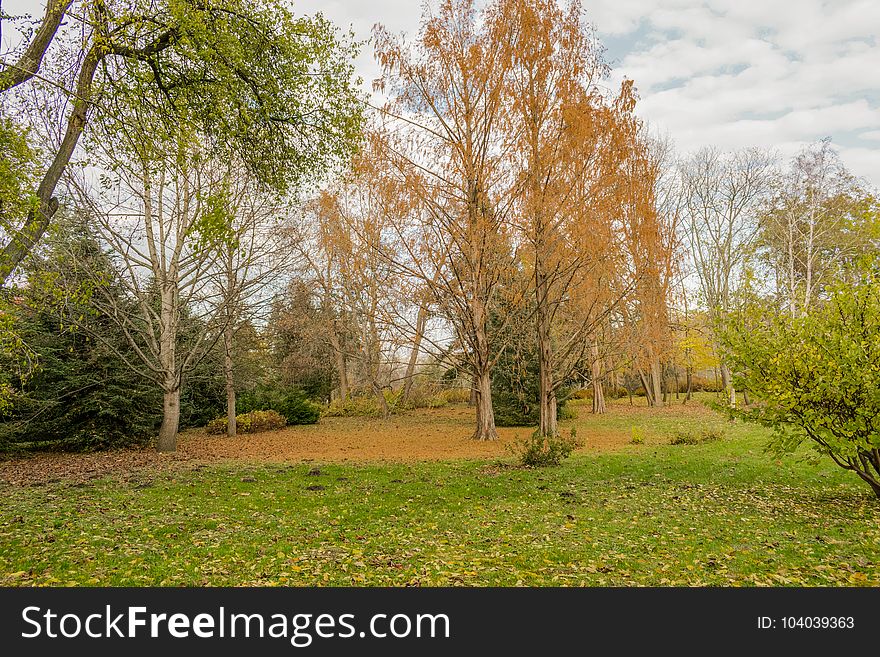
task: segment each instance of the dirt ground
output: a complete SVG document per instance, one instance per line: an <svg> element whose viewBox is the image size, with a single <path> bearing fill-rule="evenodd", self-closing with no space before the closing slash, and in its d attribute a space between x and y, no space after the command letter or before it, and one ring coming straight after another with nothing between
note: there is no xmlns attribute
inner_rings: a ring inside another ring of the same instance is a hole
<svg viewBox="0 0 880 657"><path fill-rule="evenodd" d="M511 455L507 447L518 437L527 437L531 430L526 428L499 428L499 441L481 442L470 440L474 410L463 405L438 409L422 410L394 417L388 421L366 418L322 418L318 425L290 427L277 431L242 436L232 439L222 436L208 436L201 430L191 430L180 434L177 453L160 455L153 449L128 449L88 454L44 453L8 458L0 461L0 481L14 485L38 485L60 481L75 483L115 474L136 479L143 470L171 470L227 461L298 463L303 462L404 462L464 459L491 459ZM590 452L620 449L631 442L631 433L621 427L625 418L647 417L647 409L619 404L609 407L609 413L597 421L587 408L581 408L578 420L561 423L565 432L573 423L580 433L589 432L581 451ZM650 414L655 418L658 411L663 414L688 415L709 413L701 404L691 406L657 409Z"/></svg>

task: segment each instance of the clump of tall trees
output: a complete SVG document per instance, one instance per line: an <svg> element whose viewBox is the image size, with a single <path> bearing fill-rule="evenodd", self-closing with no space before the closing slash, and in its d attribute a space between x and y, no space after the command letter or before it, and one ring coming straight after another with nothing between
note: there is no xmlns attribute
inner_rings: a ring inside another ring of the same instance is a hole
<svg viewBox="0 0 880 657"><path fill-rule="evenodd" d="M210 0L206 2L139 2L51 0L39 28L9 58L0 75L5 140L19 144L15 152L32 166L18 168L15 188L37 187L17 203L1 203L0 289L29 284L27 280L10 278L28 255L33 255L63 204L68 206L106 255L99 269L77 259L75 280L67 257L42 263L53 276L57 289L74 297L82 287L88 288L88 310L115 326L124 348L67 303L50 305L63 324L75 326L112 353L130 372L155 385L161 393L163 410L158 449L175 450L184 380L222 344L230 434L235 432L234 334L250 324L248 304L279 263L272 262L273 203L344 161L353 151L362 121L362 105L354 86L352 61L355 51L322 16L296 17L276 0ZM35 135L41 148L38 158L29 139ZM91 167L70 165L75 155ZM60 61L75 62L73 67L57 67Z"/></svg>
<svg viewBox="0 0 880 657"><path fill-rule="evenodd" d="M180 425L225 415L226 435L234 436L240 410L286 410L317 420L315 401L384 416L415 403L440 403L439 386L463 387L474 409L474 440L493 440L497 424L536 424L540 439L556 437L563 403L576 388L602 414L611 395L642 395L650 408L690 399L698 387L722 390L728 407L761 408L762 421L804 432L843 465L872 478L871 434L855 447L809 429L779 397L805 388L793 378L814 355L792 347L770 370L762 360L794 340L819 348L815 332L848 340L870 319L872 270L864 268L880 234L876 195L846 169L828 140L808 146L786 165L764 148L724 152L711 146L682 155L635 116L638 95L633 80L608 90L608 68L580 0L444 0L427 6L419 33L409 39L377 26L373 39L385 104L369 109L352 87L352 47L321 17L296 17L274 0L151 2L52 0L40 26L0 74L0 284L1 406L7 428L49 426L51 417L79 427L118 416L126 386L153 411L121 422L119 431L137 438L158 430L158 448L173 451ZM850 370L868 381L870 350L863 347ZM817 385L810 423L830 392ZM81 21L82 38L70 39L66 20ZM66 57L77 65L61 74L57 62ZM847 298L841 279L862 296ZM839 378L842 391L855 380Z"/></svg>
<svg viewBox="0 0 880 657"><path fill-rule="evenodd" d="M479 10L473 1L443 1L436 13L428 13L416 40L406 43L379 27L376 32L377 57L385 72L380 84L390 97L378 138L391 181L413 200L407 212L397 212L393 224L406 253L386 256L425 287L438 314L447 320L472 375L476 414L475 440L496 438L491 375L504 350L505 323L515 314L496 312L499 307L529 306L525 321L532 327L539 364L539 430L548 436L557 434L557 393L590 353L598 361L597 340L613 312L634 289L658 273L634 261L639 256L614 234L626 224L633 239L667 248L663 238L645 234L662 228L653 203L652 155L633 112L635 98L630 81L611 95L600 84L607 71L580 2L496 1Z"/></svg>

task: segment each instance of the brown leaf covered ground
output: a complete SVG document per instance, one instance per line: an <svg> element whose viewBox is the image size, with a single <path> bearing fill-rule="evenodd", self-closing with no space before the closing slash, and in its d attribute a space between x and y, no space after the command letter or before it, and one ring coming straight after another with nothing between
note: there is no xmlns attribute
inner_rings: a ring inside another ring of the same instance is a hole
<svg viewBox="0 0 880 657"><path fill-rule="evenodd" d="M62 480L75 483L112 475L121 475L136 480L140 473L192 468L211 463L227 461L263 462L296 462L309 461L343 463L408 462L466 459L493 459L510 455L508 447L517 437L526 437L532 430L527 428L499 428L500 441L478 442L470 439L474 410L465 406L451 406L446 408L416 411L394 417L388 421L369 418L322 418L318 425L289 427L284 430L241 436L235 439L206 435L202 429L181 433L177 453L160 455L153 449L129 449L87 454L43 453L6 458L0 462L0 481L15 485L38 485ZM717 417L699 402L686 406L676 404L667 408L650 410L643 406L631 407L623 400L609 407L609 413L600 417L591 415L588 408L578 407L578 418L560 423L564 433L575 427L584 452L620 450L631 442L633 429L650 422L646 437L647 443L663 441L666 433L656 431L666 417L672 423L705 417L707 421L718 422Z"/></svg>

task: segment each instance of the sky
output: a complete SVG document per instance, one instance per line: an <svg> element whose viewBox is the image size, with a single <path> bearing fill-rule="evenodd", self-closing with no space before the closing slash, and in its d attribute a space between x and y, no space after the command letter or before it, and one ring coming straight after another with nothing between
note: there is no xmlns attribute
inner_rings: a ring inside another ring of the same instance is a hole
<svg viewBox="0 0 880 657"><path fill-rule="evenodd" d="M769 147L788 159L808 143L830 136L848 168L880 189L880 36L880 0L584 0L588 20L595 25L613 70L609 84L616 87L623 78L633 79L641 97L636 112L658 132L671 137L680 151L685 153L710 144L727 150L751 146ZM367 39L375 22L382 23L393 32L417 33L422 5L416 0L300 0L293 5L305 14L320 11L341 26L352 28L359 38ZM368 45L358 62L358 70L367 85L379 74Z"/></svg>
<svg viewBox="0 0 880 657"><path fill-rule="evenodd" d="M830 136L849 169L880 189L880 15L880 0L584 0L588 18L595 25L613 70L608 84L614 87L624 78L633 79L641 97L636 112L657 132L669 136L683 154L709 144L728 150L751 146L769 147L786 159L810 142ZM369 39L373 25L380 22L393 32L417 34L421 13L420 0L292 0L295 12L309 14L319 11L345 29L351 28L359 39ZM368 44L356 64L367 89L379 73ZM43 0L0 0L8 13L42 13Z"/></svg>

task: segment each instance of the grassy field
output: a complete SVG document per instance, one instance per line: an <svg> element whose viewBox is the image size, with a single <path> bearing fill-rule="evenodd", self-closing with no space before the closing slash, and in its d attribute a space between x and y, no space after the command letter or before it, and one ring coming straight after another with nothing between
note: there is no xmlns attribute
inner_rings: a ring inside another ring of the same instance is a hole
<svg viewBox="0 0 880 657"><path fill-rule="evenodd" d="M660 415L617 406L599 419L584 413L573 423L587 448L556 469L522 469L509 457L402 463L223 462L73 482L63 480L28 486L3 484L0 490L0 585L880 585L880 504L859 480L828 462L811 463L794 456L777 461L762 453L768 434L751 426L731 425L708 411L668 409ZM725 429L724 440L700 445L668 445L674 431L697 431L708 426ZM617 449L589 451L591 434L614 435L621 436ZM646 435L644 445L626 445L634 429ZM416 414L409 423L428 422L430 417Z"/></svg>

